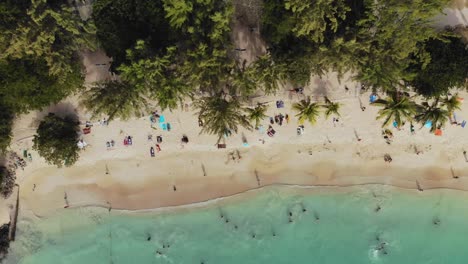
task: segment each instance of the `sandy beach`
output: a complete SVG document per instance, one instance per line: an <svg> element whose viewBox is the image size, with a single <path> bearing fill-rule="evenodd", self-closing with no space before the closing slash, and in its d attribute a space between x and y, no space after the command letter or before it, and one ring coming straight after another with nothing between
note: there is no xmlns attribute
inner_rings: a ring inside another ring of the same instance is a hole
<svg viewBox="0 0 468 264"><path fill-rule="evenodd" d="M337 123L321 117L315 127L305 123L305 133L298 136L296 131L298 123L291 108L292 103L301 99L303 95L291 94L288 90L271 97L261 96L252 101L252 105L258 102L269 104L268 115L288 114L291 122L272 125L277 132L273 138L260 131L240 131L225 140L227 149L217 149L215 136L201 135L195 112L191 109L160 113L172 127L170 132L161 130L157 124L152 127L148 116L126 121L115 120L106 126L93 119L79 106L77 96L44 111L21 116L15 125L13 149L20 153L25 149L32 153L33 161L29 162L24 171L17 170L17 180L20 185L21 210L29 210L41 217L62 209L66 206L65 193L70 207L87 206L98 206L134 210L189 204L227 196L268 185L278 184L320 186L342 186L372 184L384 184L416 189L445 188L468 190L468 164L462 152L468 147L467 128L448 124L443 130L443 136L431 135L428 128L416 126L416 133L411 135L408 123L401 131L391 127L394 137L391 144L387 144L382 135L381 122L374 119L379 108L369 105L369 92L362 93L347 75L340 83L334 73L322 78L315 77L304 93L319 101L326 95L332 100L342 103L341 116ZM61 113L76 111L83 123L88 120L93 121L92 133L81 136L89 145L80 154L80 160L71 168L57 168L49 165L32 150L32 138L37 120L50 111ZM149 148L155 145L158 134L162 136L161 151L151 158ZM460 123L468 115L468 109L464 104L462 110L455 113ZM129 135L133 137L133 146L124 146L123 138ZM187 135L190 141L186 146L180 144L182 135ZM386 163L382 157L386 154L392 155L393 163ZM284 108L276 108L275 100L284 100ZM115 147L108 149L105 142L115 140ZM270 120L264 120L263 127L267 128ZM467 98L468 94L462 92L461 97ZM148 135L152 135L153 141L148 141ZM249 145L243 145L243 136ZM367 110L361 111L361 103ZM90 68L89 72L98 71Z"/></svg>

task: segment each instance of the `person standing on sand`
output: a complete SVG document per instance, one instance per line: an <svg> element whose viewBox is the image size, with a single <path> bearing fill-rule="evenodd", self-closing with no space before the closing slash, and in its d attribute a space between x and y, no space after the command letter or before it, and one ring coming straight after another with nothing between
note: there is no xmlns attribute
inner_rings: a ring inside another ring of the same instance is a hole
<svg viewBox="0 0 468 264"><path fill-rule="evenodd" d="M64 208L68 208L69 206L68 197L67 199L67 194L68 193L64 192L64 198L65 204Z"/></svg>
<svg viewBox="0 0 468 264"><path fill-rule="evenodd" d="M239 162L242 157L240 154L240 152L241 151L237 150L236 149L237 159Z"/></svg>
<svg viewBox="0 0 468 264"><path fill-rule="evenodd" d="M258 172L255 168L254 172L256 177L258 187L259 186L261 185L260 180L258 173Z"/></svg>

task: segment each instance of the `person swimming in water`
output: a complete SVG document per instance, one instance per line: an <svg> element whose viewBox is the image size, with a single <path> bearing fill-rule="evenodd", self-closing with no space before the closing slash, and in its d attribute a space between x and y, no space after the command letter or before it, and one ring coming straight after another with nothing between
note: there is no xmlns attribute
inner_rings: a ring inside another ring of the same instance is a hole
<svg viewBox="0 0 468 264"><path fill-rule="evenodd" d="M377 205L376 209L375 207L375 212L379 212L381 210L381 206L379 205Z"/></svg>
<svg viewBox="0 0 468 264"><path fill-rule="evenodd" d="M317 212L314 212L314 216L316 221L319 221L320 219L320 218Z"/></svg>

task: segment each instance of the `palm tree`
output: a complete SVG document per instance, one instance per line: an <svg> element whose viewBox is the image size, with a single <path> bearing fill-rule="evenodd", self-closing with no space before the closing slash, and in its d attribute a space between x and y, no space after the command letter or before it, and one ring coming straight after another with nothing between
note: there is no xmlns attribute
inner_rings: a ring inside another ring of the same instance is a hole
<svg viewBox="0 0 468 264"><path fill-rule="evenodd" d="M250 130L252 127L248 120L248 118L244 113L244 109L236 98L229 100L223 97L218 96L202 97L194 103L194 106L199 109L198 114L200 119L204 121L205 124L200 133L204 133L213 134L218 136L217 142L219 142L228 131L233 131L237 133L239 125Z"/></svg>
<svg viewBox="0 0 468 264"><path fill-rule="evenodd" d="M332 114L336 115L340 117L341 116L339 112L341 105L341 104L336 102L332 102L329 98L325 96L325 104L321 106L324 107L326 109L324 113L326 118L328 119Z"/></svg>
<svg viewBox="0 0 468 264"><path fill-rule="evenodd" d="M145 94L134 85L130 85L129 83L121 81L105 81L101 82L95 83L88 91L84 92L82 103L86 108L92 112L93 117L103 114L107 115L109 121L113 120L116 117L120 117L126 119L134 115L137 116L142 116L147 109L148 102Z"/></svg>
<svg viewBox="0 0 468 264"><path fill-rule="evenodd" d="M295 115L299 118L299 123L303 124L306 120L310 122L312 125L315 124L320 113L319 110L320 105L316 103L312 103L309 96L307 99L304 99L297 103L294 103L292 107L292 108L299 113Z"/></svg>
<svg viewBox="0 0 468 264"><path fill-rule="evenodd" d="M449 118L451 119L455 110L460 110L461 108L461 103L460 98L457 93L451 97L446 96L446 99L445 97L442 103L444 107L445 105L447 112L448 110Z"/></svg>
<svg viewBox="0 0 468 264"><path fill-rule="evenodd" d="M278 90L281 83L285 78L287 68L286 68L284 64L276 62L270 57L272 56L268 54L260 57L247 68L246 70L251 72L252 75L257 82L263 86L262 88L266 94L272 94Z"/></svg>
<svg viewBox="0 0 468 264"><path fill-rule="evenodd" d="M255 128L258 129L260 122L268 116L265 113L267 109L267 107L266 106L259 103L255 108L247 108L248 116L250 120L251 121L255 121Z"/></svg>
<svg viewBox="0 0 468 264"><path fill-rule="evenodd" d="M379 99L375 101L372 105L383 106L384 108L378 111L377 119L384 119L382 126L383 127L387 126L392 120L396 121L398 128L407 120L411 120L416 113L416 105L409 97L402 94L398 92L391 92L389 97L385 99Z"/></svg>
<svg viewBox="0 0 468 264"><path fill-rule="evenodd" d="M431 104L424 102L418 106L418 113L415 118L423 127L428 121L432 122L430 131L433 132L438 128L443 127L449 118L449 111L440 107L439 106L439 97Z"/></svg>

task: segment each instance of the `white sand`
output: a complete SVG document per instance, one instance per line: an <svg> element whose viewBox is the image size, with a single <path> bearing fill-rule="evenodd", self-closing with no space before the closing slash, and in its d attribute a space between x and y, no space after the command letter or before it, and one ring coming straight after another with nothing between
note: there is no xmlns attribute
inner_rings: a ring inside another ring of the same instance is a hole
<svg viewBox="0 0 468 264"><path fill-rule="evenodd" d="M464 147L468 148L467 127L447 125L441 138L429 133L427 127L416 131L415 135L410 135L409 124L401 131L392 128L394 139L392 145L387 145L381 135L381 123L375 119L378 108L369 105L369 92L360 96L355 84L345 78L340 85L333 73L323 79L315 78L304 92L321 101L325 93L332 100L342 103L342 116L336 128L331 120L321 118L316 126L305 124L305 134L301 136L296 135L297 122L290 105L301 98L286 91L270 97L260 97L257 101L269 103L268 115L289 114L291 120L289 124L275 125L276 135L272 138L257 131L243 131L225 140L228 148L219 150L215 147L216 137L207 135L199 135L200 130L194 112L176 111L163 113L172 126L171 132L151 128L148 117L126 121L112 121L109 126L94 125L92 133L82 137L90 145L81 154L80 160L71 168L58 168L48 165L31 149L37 113L21 116L15 124L15 134L13 148L20 152L25 148L32 152L33 160L24 171L18 171L18 181L21 186L21 205L24 210L31 210L38 215L46 215L65 206L64 193L66 192L71 207L78 206L95 205L125 209L145 209L193 203L230 195L259 187L254 171L258 172L261 187L272 184L325 185L387 184L408 188L416 188L416 179L424 189L441 187L468 190L468 165L462 153ZM157 134L163 136L162 151L152 159L149 154L149 148L155 144ZM77 110L84 123L87 115L76 104L76 97L65 102L70 111ZM229 161L228 152L239 150L242 158L239 162ZM134 139L134 146L123 146L123 137L130 134ZM189 137L190 143L182 148L179 140L184 133ZM105 142L114 139L117 147L108 151ZM278 99L285 100L285 108L277 109L274 102ZM462 112L457 112L457 117L468 117L468 109L464 104ZM394 158L392 163L384 163L383 156L386 152ZM241 146L243 132L249 143L248 147ZM413 144L424 153L415 155ZM360 108L359 98L367 109L363 113ZM363 141L357 142L354 131L355 129ZM147 142L148 133L153 135L153 142ZM451 167L459 178L452 178ZM351 89L345 93L344 83ZM263 126L268 127L268 120L264 120ZM260 143L259 139L265 139L265 144ZM463 93L462 97L468 98L468 94ZM106 165L110 173L106 175ZM202 165L207 175L203 175ZM177 191L172 190L175 184Z"/></svg>

